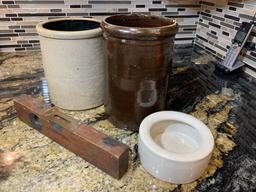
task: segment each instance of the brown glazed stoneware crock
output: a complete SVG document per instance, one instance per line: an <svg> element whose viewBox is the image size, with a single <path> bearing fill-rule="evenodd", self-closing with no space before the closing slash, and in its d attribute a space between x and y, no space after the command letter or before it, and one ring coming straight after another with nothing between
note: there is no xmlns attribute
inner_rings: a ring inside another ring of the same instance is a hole
<svg viewBox="0 0 256 192"><path fill-rule="evenodd" d="M156 111L164 110L166 105L166 99L169 75L170 73L173 48L174 41L174 37L179 27L176 22L168 18L156 16L133 14L127 15L118 15L107 17L101 24L103 31L106 58L107 62L106 67L106 87L104 104L107 112L110 116L110 121L119 128L138 131L139 126L144 117Z"/></svg>

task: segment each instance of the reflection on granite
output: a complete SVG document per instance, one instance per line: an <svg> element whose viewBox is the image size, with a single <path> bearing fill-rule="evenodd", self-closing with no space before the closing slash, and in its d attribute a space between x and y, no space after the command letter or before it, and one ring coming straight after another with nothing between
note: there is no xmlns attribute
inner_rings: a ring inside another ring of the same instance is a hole
<svg viewBox="0 0 256 192"><path fill-rule="evenodd" d="M229 103L234 106L229 115L229 121L239 128L234 137L236 145L235 149L224 158L224 167L215 173L214 177L212 177L205 182L198 186L196 191L207 191L212 192L221 191L225 192L234 191L256 191L256 120L255 116L256 102L256 80L243 72L244 71L238 71L228 74L224 73L220 70L214 67L214 63L195 65L188 62L189 70L183 76L188 84L182 82L180 77L180 88L175 88L179 95L176 99L170 101L169 108L173 105L176 110L188 111L191 110L191 106L194 106L194 102L199 100L209 93L221 93L228 94L233 93L235 97ZM190 57L192 61L195 58L201 57L207 53L199 49L194 49L193 53ZM226 125L221 124L218 130L226 129ZM231 127L230 131L234 131Z"/></svg>
<svg viewBox="0 0 256 192"><path fill-rule="evenodd" d="M14 78L18 78L26 76L29 78L32 76L35 76L38 72L42 72L41 67L42 69L41 54L38 52L31 52L30 54L24 53L0 53L0 81L7 80L5 81L10 80Z"/></svg>
<svg viewBox="0 0 256 192"><path fill-rule="evenodd" d="M23 93L35 94L39 92L39 85L40 79L43 75L42 65L41 58L41 54L38 52L31 52L30 54L24 53L0 53L0 128L10 120L15 118L15 112L13 108L12 100L11 98L16 95L19 95Z"/></svg>
<svg viewBox="0 0 256 192"><path fill-rule="evenodd" d="M36 131L14 118L16 113L12 110L11 93L7 94L8 90L2 91L0 83L0 119L4 118L6 123L0 125L0 153L13 151L19 154L16 161L10 169L6 177L0 177L0 191L108 191L189 191L193 190L200 191L253 191L256 185L255 138L255 120L253 110L256 104L253 100L256 84L254 80L245 75L235 75L225 78L218 76L212 64L196 65L191 64L191 57L199 57L206 54L200 54L196 49L195 53L184 51L186 61L173 64L180 67L174 69L170 82L168 105L169 109L182 111L190 113L205 122L210 128L215 137L216 145L211 162L206 172L198 181L185 185L175 185L159 181L147 173L140 165L137 154L137 133L115 128L108 120L103 107L90 110L77 112L69 111L63 111L84 123L91 124L97 129L129 145L130 151L129 171L119 180L115 180L101 171ZM18 72L13 76L8 76L13 84L16 78L21 89L14 87L13 95L30 92L36 95L40 92L39 83L42 76L40 54L34 53L33 57L29 54L22 56L25 64L26 57L31 58L35 63L39 63L38 68L32 71L33 81L27 82L26 86L22 86L21 80L26 81L27 70L23 71L21 76ZM2 63L6 62L7 56L0 56ZM236 144L235 150L230 152ZM15 59L15 55L9 58ZM16 62L20 61L18 56ZM1 112L5 113L2 117Z"/></svg>

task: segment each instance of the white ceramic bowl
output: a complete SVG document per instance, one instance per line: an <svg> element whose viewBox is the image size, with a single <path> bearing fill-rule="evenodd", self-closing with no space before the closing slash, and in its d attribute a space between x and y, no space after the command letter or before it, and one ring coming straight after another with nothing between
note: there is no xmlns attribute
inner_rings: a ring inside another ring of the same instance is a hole
<svg viewBox="0 0 256 192"><path fill-rule="evenodd" d="M190 115L179 112L169 111L163 111L154 113L146 117L141 123L139 131L139 142L138 147L141 164L150 174L161 180L178 184L189 183L199 178L206 168L209 162L214 146L214 139L208 127L199 120Z"/></svg>

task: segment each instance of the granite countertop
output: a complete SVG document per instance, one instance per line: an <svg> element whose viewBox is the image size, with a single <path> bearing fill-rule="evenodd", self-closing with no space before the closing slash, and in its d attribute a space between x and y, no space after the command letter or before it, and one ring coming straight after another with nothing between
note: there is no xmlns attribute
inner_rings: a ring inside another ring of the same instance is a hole
<svg viewBox="0 0 256 192"><path fill-rule="evenodd" d="M256 107L255 97L256 80L243 73L226 75L216 71L213 63L214 59L199 49L189 47L177 49L174 60L174 69L171 75L168 102L168 109L181 111L192 114L207 124L215 137L216 145L212 158L207 170L199 180L185 185L176 185L160 181L152 177L142 168L138 158L137 150L138 134L134 132L118 129L109 122L103 106L90 110L77 112L73 111L63 111L81 122L89 124L108 135L130 146L129 171L119 180L114 179L95 167L20 121L16 118L16 114L13 108L12 97L24 93L40 96L41 92L40 83L43 75L40 52L20 53L0 53L0 191L6 192L25 191L75 191L157 191L256 191L256 147L255 116L254 111ZM6 161L6 157L12 158Z"/></svg>

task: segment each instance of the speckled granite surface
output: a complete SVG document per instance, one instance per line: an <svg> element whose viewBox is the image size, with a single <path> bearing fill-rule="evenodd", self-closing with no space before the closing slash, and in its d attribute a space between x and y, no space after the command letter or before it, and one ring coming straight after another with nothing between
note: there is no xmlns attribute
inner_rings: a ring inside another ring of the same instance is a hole
<svg viewBox="0 0 256 192"><path fill-rule="evenodd" d="M40 53L18 54L0 55L0 71L5 70L0 77L0 155L0 187L0 191L6 192L13 191L80 191L167 191L190 191L194 190L205 191L226 191L220 187L225 186L223 182L229 178L229 183L232 183L232 175L228 176L225 170L225 165L230 162L227 166L234 165L231 160L229 161L228 157L233 155L233 152L229 153L237 143L238 145L234 151L241 145L236 139L236 123L233 116L236 114L233 110L237 104L235 101L241 101L241 98L236 91L227 87L226 91L223 91L224 85L217 86L220 91L215 88L213 81L210 83L205 80L208 78L199 78L200 69L195 71L190 68L185 67L181 67L174 71L170 85L169 108L182 111L189 112L206 123L210 128L216 139L217 144L210 164L205 174L197 181L187 185L175 185L159 181L147 173L140 165L137 154L137 133L118 129L109 122L102 106L98 108L91 110L76 112L64 112L83 122L92 125L106 134L111 136L129 145L130 149L130 159L128 172L119 180L114 179L104 173L85 161L21 122L15 118L15 112L12 107L11 96L23 93L31 93L37 95L40 93L39 83L42 76ZM240 179L234 181L234 186L229 186L229 192L233 189L244 189L248 191L254 191L255 179L250 179L246 180L247 177L255 177L255 173L243 173L243 171L255 169L255 161L251 155L251 151L247 153L243 152L248 158L240 159L242 167L237 166L237 170L232 170L232 166L227 172L233 172ZM4 166L4 161L1 162L1 157L9 152L14 161L10 166ZM15 70L10 67L11 63L15 63ZM183 83L176 84L182 80ZM218 169L224 165L223 169ZM204 178L210 176L207 180ZM216 178L226 176L223 178Z"/></svg>

